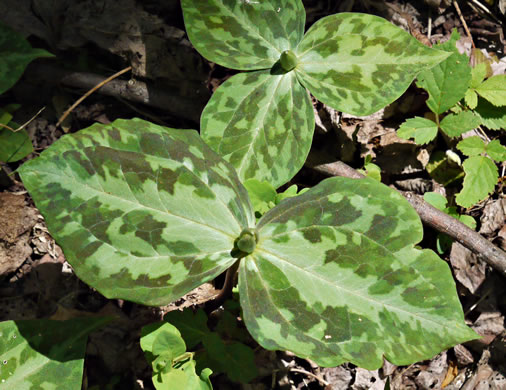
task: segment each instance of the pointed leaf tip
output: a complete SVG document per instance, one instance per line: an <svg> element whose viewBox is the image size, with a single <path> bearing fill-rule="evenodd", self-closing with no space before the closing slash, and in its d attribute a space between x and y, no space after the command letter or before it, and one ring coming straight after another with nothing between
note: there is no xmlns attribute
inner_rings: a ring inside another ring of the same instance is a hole
<svg viewBox="0 0 506 390"><path fill-rule="evenodd" d="M244 228L255 225L255 217L250 205L247 192L240 182L235 170L205 144L196 131L170 129L137 119L133 120L118 120L109 125L95 125L88 129L61 138L37 158L25 163L19 170L22 180L47 222L50 232L62 248L67 259L81 279L110 298L122 298L149 305L160 305L168 303L224 271L237 260L231 255L235 239Z"/></svg>

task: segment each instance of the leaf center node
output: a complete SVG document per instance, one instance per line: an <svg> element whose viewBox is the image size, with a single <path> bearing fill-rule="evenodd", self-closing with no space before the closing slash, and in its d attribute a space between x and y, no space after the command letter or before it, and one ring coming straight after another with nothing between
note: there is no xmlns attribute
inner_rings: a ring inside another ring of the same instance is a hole
<svg viewBox="0 0 506 390"><path fill-rule="evenodd" d="M236 240L235 245L237 249L245 255L252 254L255 248L258 238L258 233L253 229L248 228L244 229Z"/></svg>
<svg viewBox="0 0 506 390"><path fill-rule="evenodd" d="M298 59L296 55L290 50L284 50L280 57L280 64L284 71L288 72L292 70L296 67L298 63Z"/></svg>

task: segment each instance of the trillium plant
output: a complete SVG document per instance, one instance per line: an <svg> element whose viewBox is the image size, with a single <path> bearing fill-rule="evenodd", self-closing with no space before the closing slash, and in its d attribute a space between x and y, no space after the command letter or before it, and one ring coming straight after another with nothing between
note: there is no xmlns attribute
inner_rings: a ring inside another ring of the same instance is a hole
<svg viewBox="0 0 506 390"><path fill-rule="evenodd" d="M348 13L333 15L316 22L304 35L305 15L301 0L242 1L222 0L199 1L182 0L185 22L191 42L205 58L228 67L248 71L235 75L218 88L202 114L201 137L196 131L165 128L139 119L118 120L109 125L96 124L78 133L64 136L38 157L24 164L18 172L78 277L105 295L154 306L170 303L238 263L238 284L243 321L251 334L263 348L288 350L328 367L350 362L371 370L383 365L383 357L399 366L429 358L452 345L476 338L476 334L466 326L450 269L433 251L414 248L424 233L417 213L399 193L372 179L328 178L299 196L284 199L257 220L243 181L254 179L270 182L275 188L287 182L302 166L310 147L315 118L308 90L320 100L340 110L357 114L369 114L398 98L420 71L443 61L448 54L425 47L402 30L375 16Z"/></svg>

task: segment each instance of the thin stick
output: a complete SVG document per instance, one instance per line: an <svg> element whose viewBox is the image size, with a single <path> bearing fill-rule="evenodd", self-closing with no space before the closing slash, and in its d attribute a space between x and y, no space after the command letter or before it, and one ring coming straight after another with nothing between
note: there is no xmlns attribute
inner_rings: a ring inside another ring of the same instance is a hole
<svg viewBox="0 0 506 390"><path fill-rule="evenodd" d="M17 132L20 131L30 124L33 120L37 118L37 117L45 108L46 107L42 107L31 119L30 118L27 122L16 129L14 129L7 125L1 124L0 123L0 128L4 128L8 129L13 132Z"/></svg>
<svg viewBox="0 0 506 390"><path fill-rule="evenodd" d="M128 67L112 75L93 87L80 98L68 109L64 113L60 118L56 124L57 128L61 124L72 111L84 100L94 92L112 80L129 71L133 68L129 65Z"/></svg>
<svg viewBox="0 0 506 390"><path fill-rule="evenodd" d="M484 12L495 20L497 23L502 24L502 21L497 18L488 8L478 1L476 0L468 0L468 3L472 2ZM471 5L473 4L468 4Z"/></svg>
<svg viewBox="0 0 506 390"><path fill-rule="evenodd" d="M501 275L506 276L506 253L486 239L481 235L454 218L435 208L424 201L422 197L412 193L399 191L410 203L414 208L424 223L438 231L446 234L460 243L478 255L491 266L501 273ZM365 176L346 164L340 161L327 164L309 165L309 167L319 172L332 176L341 176L359 179Z"/></svg>
<svg viewBox="0 0 506 390"><path fill-rule="evenodd" d="M295 372L303 374L313 378L319 381L319 382L325 386L329 386L331 384L322 378L308 371L301 369L295 368L291 368L290 370L291 372Z"/></svg>
<svg viewBox="0 0 506 390"><path fill-rule="evenodd" d="M458 14L462 24L466 32L466 33L471 40L472 46L475 50L476 48L472 36L469 30L466 22L462 14L459 6L456 0L454 0L453 3L454 6Z"/></svg>

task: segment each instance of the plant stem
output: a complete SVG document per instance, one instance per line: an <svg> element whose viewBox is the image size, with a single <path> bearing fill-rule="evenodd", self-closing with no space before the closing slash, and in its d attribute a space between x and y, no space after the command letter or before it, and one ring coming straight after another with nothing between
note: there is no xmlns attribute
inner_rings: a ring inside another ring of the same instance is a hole
<svg viewBox="0 0 506 390"><path fill-rule="evenodd" d="M232 290L236 283L236 278L238 267L239 267L240 259L238 259L226 272L225 281L223 286L219 293L213 298L215 299L210 300L205 303L205 310L208 314L219 308L232 294Z"/></svg>

